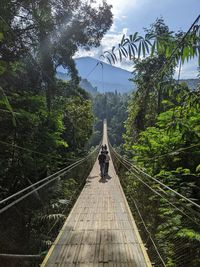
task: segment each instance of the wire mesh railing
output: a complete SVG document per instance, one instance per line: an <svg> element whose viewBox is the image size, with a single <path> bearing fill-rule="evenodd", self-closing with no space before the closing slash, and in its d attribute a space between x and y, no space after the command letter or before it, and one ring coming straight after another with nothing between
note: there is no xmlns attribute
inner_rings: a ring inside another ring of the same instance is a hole
<svg viewBox="0 0 200 267"><path fill-rule="evenodd" d="M0 266L18 266L22 267L27 266L31 267L39 266L40 263L55 239L82 189L97 157L100 147L99 146L83 158L61 170L27 187L0 201L0 231L1 235L0 242Z"/></svg>
<svg viewBox="0 0 200 267"><path fill-rule="evenodd" d="M111 155L116 169L120 177L120 181L122 185L130 207L144 243L148 250L148 254L153 265L157 267L167 266L168 267L195 267L200 266L200 236L199 232L200 228L200 206L192 200L182 195L155 178L150 176L127 160L120 156L110 144Z"/></svg>

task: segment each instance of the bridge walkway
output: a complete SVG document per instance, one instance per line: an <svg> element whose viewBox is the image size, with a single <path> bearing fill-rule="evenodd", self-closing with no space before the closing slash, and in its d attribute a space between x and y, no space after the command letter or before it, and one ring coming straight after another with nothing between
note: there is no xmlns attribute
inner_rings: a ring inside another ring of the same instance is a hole
<svg viewBox="0 0 200 267"><path fill-rule="evenodd" d="M83 189L54 243L51 247L41 266L43 267L64 266L73 267L77 266L84 267L94 267L98 266L105 267L148 267L152 266L131 213L123 191L111 160L109 168L109 176L105 179L101 179L99 172L99 166L98 161L96 161ZM104 121L104 128L103 143L108 145L107 134L107 125Z"/></svg>

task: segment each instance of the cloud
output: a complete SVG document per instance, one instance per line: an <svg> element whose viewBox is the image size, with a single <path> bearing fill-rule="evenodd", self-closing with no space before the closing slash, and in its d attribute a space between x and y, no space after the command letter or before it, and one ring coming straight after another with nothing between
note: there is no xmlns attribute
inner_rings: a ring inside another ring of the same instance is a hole
<svg viewBox="0 0 200 267"><path fill-rule="evenodd" d="M174 0L162 1L156 0L156 5L152 6L153 0L107 0L108 3L113 5L112 11L114 15L114 21L112 26L110 30L104 37L99 48L93 48L89 51L85 51L84 49L80 49L78 53L74 57L89 56L99 59L103 52L107 50L111 50L113 46L116 46L121 40L123 34L128 34L133 32L129 29L134 29L138 31L144 27L150 25L159 14L164 15L172 24L174 29L177 24L177 13L176 11L171 12L173 6L175 11L176 10L177 3L182 3L181 0L173 1ZM181 71L181 79L192 78L196 78L198 73L197 68L197 61L194 60L184 64ZM123 68L130 71L133 71L133 63L127 59L120 62L116 63L116 66ZM184 20L181 21L181 25L183 25L187 19L191 20L190 16L185 16L184 12L188 12L188 6L186 3L187 9L180 10L180 15L182 14L184 16ZM101 4L103 0L97 0L97 4ZM178 75L178 71L176 69L175 77L176 79ZM200 0L190 0L194 3L195 1L196 3ZM190 14L195 13L190 10ZM175 25L173 21L176 21Z"/></svg>
<svg viewBox="0 0 200 267"><path fill-rule="evenodd" d="M138 7L138 6L141 1L142 0L131 0L133 1L125 0L107 0L107 2L113 6L113 11L112 9L114 16L116 16L117 17L121 15L127 10L133 9Z"/></svg>
<svg viewBox="0 0 200 267"><path fill-rule="evenodd" d="M123 28L122 31L123 34L127 35L128 31L128 28Z"/></svg>
<svg viewBox="0 0 200 267"><path fill-rule="evenodd" d="M113 23L109 31L113 33L117 31L117 27L115 23Z"/></svg>
<svg viewBox="0 0 200 267"><path fill-rule="evenodd" d="M101 42L101 46L97 48L91 48L90 50L86 50L82 48L80 48L78 52L75 54L74 58L81 57L88 57L86 56L92 57L105 62L109 64L108 60L102 58L101 55L103 55L105 51L110 51L114 45L116 48L117 46L121 41L123 34L127 34L129 29L127 28L122 28L122 30L118 32L114 31L115 30L111 31L104 36ZM119 67L132 72L134 67L133 66L133 62L128 59L123 59L122 62L119 61L114 64L117 67ZM118 57L117 51L116 54Z"/></svg>
<svg viewBox="0 0 200 267"><path fill-rule="evenodd" d="M197 78L198 72L198 62L197 58L193 59L188 62L185 62L181 68L180 77L180 79L188 79ZM175 77L176 80L178 77L179 69L177 66L175 73L174 77Z"/></svg>
<svg viewBox="0 0 200 267"><path fill-rule="evenodd" d="M125 15L126 11L130 11L130 9L134 11L136 9L140 6L141 6L141 2L142 3L150 0L131 0L133 1L125 0L106 0L107 3L111 5L112 5L112 12L114 16L114 19L120 20L125 19L126 16ZM97 6L102 4L103 0L96 0L94 4L93 5Z"/></svg>
<svg viewBox="0 0 200 267"><path fill-rule="evenodd" d="M104 36L101 42L101 46L98 48L92 48L91 50L87 51L81 48L76 54L75 57L86 56L91 56L99 59L101 55L102 55L104 51L111 50L113 46L116 46L119 42L120 44L121 39L123 35L123 34L127 33L128 29L129 28L123 28L122 31L118 32L114 31L116 30L114 29Z"/></svg>

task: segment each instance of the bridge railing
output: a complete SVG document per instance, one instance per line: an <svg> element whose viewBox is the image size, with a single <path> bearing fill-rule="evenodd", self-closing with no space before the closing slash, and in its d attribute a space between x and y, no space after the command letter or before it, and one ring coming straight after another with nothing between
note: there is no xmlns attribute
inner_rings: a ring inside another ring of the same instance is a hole
<svg viewBox="0 0 200 267"><path fill-rule="evenodd" d="M22 267L26 266L33 267L37 266L42 259L57 236L66 218L74 204L84 185L97 157L100 148L100 144L97 148L83 158L55 173L27 187L0 201L0 231L1 235L0 242L0 266L18 266Z"/></svg>
<svg viewBox="0 0 200 267"><path fill-rule="evenodd" d="M200 228L200 206L191 200L175 191L155 178L147 174L142 170L135 166L129 161L118 154L110 144L110 151L116 169L135 220L144 243L148 250L148 255L149 255L153 265L157 267L163 266L176 267L195 267L200 266L200 236L199 232Z"/></svg>

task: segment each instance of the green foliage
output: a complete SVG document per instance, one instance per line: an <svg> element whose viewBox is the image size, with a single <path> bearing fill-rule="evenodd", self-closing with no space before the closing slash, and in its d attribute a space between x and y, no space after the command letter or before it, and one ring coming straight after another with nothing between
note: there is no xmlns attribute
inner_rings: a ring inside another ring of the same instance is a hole
<svg viewBox="0 0 200 267"><path fill-rule="evenodd" d="M200 37L200 28L198 24L200 17L198 16L193 26L187 34L183 32L179 32L174 34L174 32L169 32L169 28L165 24L162 18L156 20L156 22L151 25L150 29L145 29L145 37L138 35L138 31L128 36L123 35L121 41L117 46L113 46L112 51L105 51L102 56L110 62L108 63L115 63L119 59L121 62L123 58L135 59L139 59L148 55L150 56L163 55L175 64L181 59L182 63L191 59L198 56L198 61L200 65L200 55L199 51ZM166 70L164 67L162 70L162 75ZM170 56L173 54L173 57Z"/></svg>
<svg viewBox="0 0 200 267"><path fill-rule="evenodd" d="M111 6L104 1L100 6L96 7L90 4L86 4L81 0L75 1L67 0L69 1L62 0L57 3L57 1L39 0L34 1L34 3L30 0L22 0L18 2L3 0L0 9L1 20L0 23L0 48L1 52L0 73L3 74L1 84L4 88L4 83L8 81L8 76L15 76L9 71L15 72L19 72L19 65L23 62L28 66L27 69L30 73L28 83L34 83L32 90L36 89L45 92L48 109L51 109L52 99L56 93L56 83L55 78L56 68L60 65L67 67L71 75L74 84L78 85L79 81L78 74L72 57L78 49L79 46L87 47L100 45L100 41L112 24L112 19ZM6 90L10 90L12 86L6 86ZM16 69L12 69L13 64L15 64ZM23 77L23 85L25 85L24 81L26 77Z"/></svg>
<svg viewBox="0 0 200 267"><path fill-rule="evenodd" d="M184 238L190 240L194 240L200 242L200 235L199 233L194 231L195 230L189 229L184 228L180 230L177 234L177 236L182 237L180 238Z"/></svg>
<svg viewBox="0 0 200 267"><path fill-rule="evenodd" d="M74 97L66 101L66 106L64 118L65 127L71 129L71 131L67 132L63 135L66 140L68 140L68 142L71 148L71 150L80 149L80 150L84 147L92 133L93 118L91 101L89 100L85 100L84 103L80 97Z"/></svg>
<svg viewBox="0 0 200 267"><path fill-rule="evenodd" d="M93 140L90 141L93 142L96 140L100 140L100 136L102 131L102 122L106 117L108 124L109 138L112 144L119 146L123 143L122 136L124 132L124 120L125 122L127 115L127 111L126 113L128 98L129 96L125 94L123 95L120 94L116 92L114 93L108 92L110 93L101 94L97 94L93 99L93 108L96 119L94 130L95 135L93 135Z"/></svg>
<svg viewBox="0 0 200 267"><path fill-rule="evenodd" d="M80 46L89 47L99 45L102 38L112 24L112 18L111 7L105 1L98 7L88 4L81 0L75 1L22 0L18 1L2 0L0 7L0 51L1 57L0 66L0 194L1 200L72 163L78 158L85 153L85 146L92 132L93 118L91 100L89 96L82 88L78 87L79 80L77 71L72 57ZM41 191L35 193L27 199L6 213L0 223L2 252L33 254L44 248L42 244L50 244L56 236L65 217L63 206L67 205L66 214L68 214L73 203L84 184L77 173L73 173L74 179L69 179L67 183L58 189L56 184L52 187L45 188ZM61 65L68 69L71 77L70 81L66 83L56 79L56 69ZM86 178L91 167L91 162L86 162L84 168L79 166L80 175ZM46 231L51 229L54 222L53 235L48 235Z"/></svg>
<svg viewBox="0 0 200 267"><path fill-rule="evenodd" d="M143 59L132 59L135 66L135 74L134 81L137 85L137 91L133 93L129 101L128 110L128 117L125 123L126 131L124 135L126 152L138 166L161 182L190 199L199 204L200 197L199 190L199 167L200 145L200 115L199 88L190 88L184 83L178 83L173 80L174 67L181 55L180 46L170 64L165 64L179 40L183 37L183 33L172 34L162 20L158 21L145 31L150 34L154 41L150 46L150 55ZM199 218L198 213L191 204L185 203L183 199L179 199L167 189L140 173L140 177L147 185L136 179L138 173L133 171L124 179L124 173L122 173L125 192L143 238L147 244L149 254L158 266L162 265L155 256L155 248L149 240L149 236L139 216L135 210L136 201L149 233L155 242L166 265L171 267L182 266L190 266L195 267L199 265L199 240L197 224L190 221L191 218ZM198 54L193 46L192 38L199 43L199 31L192 36L193 32L184 39L182 61L190 58ZM139 39L140 50L138 52L142 53L142 39ZM161 71L165 63L164 72ZM154 212L149 214L153 207Z"/></svg>

